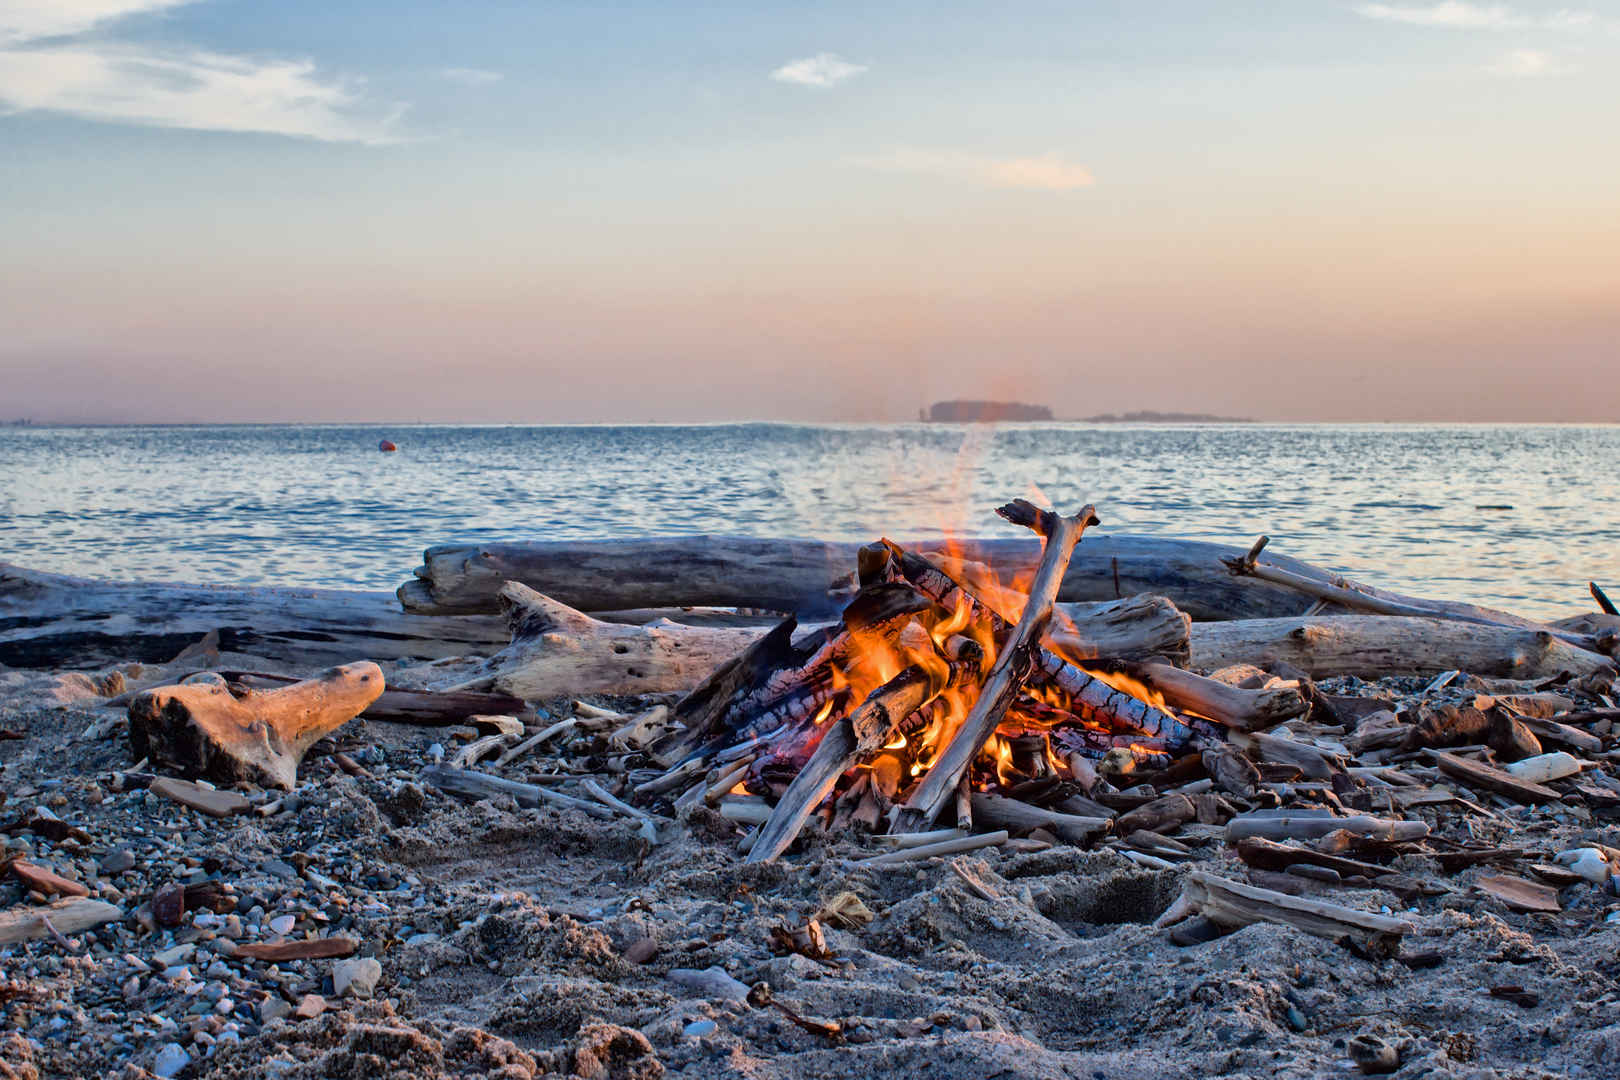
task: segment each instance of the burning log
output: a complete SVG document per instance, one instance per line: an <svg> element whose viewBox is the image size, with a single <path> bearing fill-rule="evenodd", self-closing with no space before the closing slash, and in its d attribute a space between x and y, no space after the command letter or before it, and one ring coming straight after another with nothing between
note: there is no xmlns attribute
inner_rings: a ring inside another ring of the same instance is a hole
<svg viewBox="0 0 1620 1080"><path fill-rule="evenodd" d="M1262 730L1305 713L1309 706L1297 684L1258 690L1245 690L1162 663L1142 662L1104 662L1098 670L1125 675L1160 695L1172 706L1201 715L1229 727L1244 731Z"/></svg>
<svg viewBox="0 0 1620 1080"><path fill-rule="evenodd" d="M1580 676L1615 671L1612 660L1578 648L1543 630L1464 623L1449 619L1391 616L1343 615L1260 619L1221 623L1194 623L1191 633L1191 664L1206 671L1248 662L1266 668L1285 663L1315 679L1344 675L1373 678L1397 675L1432 675L1458 669L1482 676L1546 679L1566 672Z"/></svg>
<svg viewBox="0 0 1620 1080"><path fill-rule="evenodd" d="M750 863L773 861L796 837L808 815L832 789L838 778L858 761L883 747L904 721L966 675L977 676L983 655L977 644L964 640L957 648L951 665L914 664L872 692L853 713L832 723L823 733L810 761L801 768L760 833L747 857ZM932 644L920 629L926 646Z"/></svg>
<svg viewBox="0 0 1620 1080"><path fill-rule="evenodd" d="M291 790L296 782L298 764L309 747L362 712L384 691L383 672L371 662L336 667L318 678L267 691L240 689L234 692L222 678L148 690L138 695L129 706L130 740L135 759L147 758L185 773L227 783L244 781Z"/></svg>
<svg viewBox="0 0 1620 1080"><path fill-rule="evenodd" d="M594 693L640 694L688 689L751 645L761 634L751 629L682 626L665 620L638 627L602 622L514 581L501 588L499 596L512 631L512 643L488 661L496 690L527 700Z"/></svg>
<svg viewBox="0 0 1620 1080"><path fill-rule="evenodd" d="M1030 648L1037 675L1065 693L1077 715L1103 729L1130 731L1184 745L1194 736L1191 728L1174 716L1078 668L1036 642ZM965 607L974 623L987 622L999 641L1013 629L1010 621L934 564L888 541L896 571L921 592L949 610Z"/></svg>
<svg viewBox="0 0 1620 1080"><path fill-rule="evenodd" d="M1036 664L1040 646L1065 569L1086 528L1097 521L1093 507L1087 504L1076 516L1065 518L1019 499L998 511L1007 519L1035 530L1045 539L1043 554L1022 617L1007 641L1003 643L970 713L906 804L906 816L917 819L916 823L935 820L996 727ZM958 588L962 604L978 604Z"/></svg>

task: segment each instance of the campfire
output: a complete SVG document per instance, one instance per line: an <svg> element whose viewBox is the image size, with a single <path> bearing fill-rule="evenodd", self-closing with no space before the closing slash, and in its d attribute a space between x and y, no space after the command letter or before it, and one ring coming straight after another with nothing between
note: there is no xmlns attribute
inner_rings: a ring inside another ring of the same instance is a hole
<svg viewBox="0 0 1620 1080"><path fill-rule="evenodd" d="M675 708L678 729L650 749L668 771L636 789L645 798L687 789L675 802L693 802L718 789L769 812L744 842L750 862L773 861L793 842L812 813L835 829L858 823L873 831L909 835L944 827L968 835L977 814L981 825L1099 828L1103 820L1066 811L1085 808L1098 783L1168 767L1173 757L1222 746L1224 726L1191 709L1176 710L1151 682L1154 665L1100 658L1072 618L1054 618L1058 585L1086 528L1098 522L1090 505L1067 518L1019 499L999 509L1001 517L1037 532L1044 542L1041 560L1028 580L1003 581L990 568L947 553L924 557L886 540L861 550L856 593L837 624L792 640L792 619L724 666Z"/></svg>

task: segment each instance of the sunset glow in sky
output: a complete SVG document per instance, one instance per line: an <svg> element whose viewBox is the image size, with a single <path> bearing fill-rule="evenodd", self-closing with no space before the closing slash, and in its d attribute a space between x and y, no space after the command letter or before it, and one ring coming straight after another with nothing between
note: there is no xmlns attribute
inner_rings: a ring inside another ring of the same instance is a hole
<svg viewBox="0 0 1620 1080"><path fill-rule="evenodd" d="M253 3L246 0L0 0L0 420L368 420L565 421L906 419L940 397L1006 397L1049 404L1060 417L1149 407L1286 419L1620 421L1620 3L1109 2L721 4Z"/></svg>

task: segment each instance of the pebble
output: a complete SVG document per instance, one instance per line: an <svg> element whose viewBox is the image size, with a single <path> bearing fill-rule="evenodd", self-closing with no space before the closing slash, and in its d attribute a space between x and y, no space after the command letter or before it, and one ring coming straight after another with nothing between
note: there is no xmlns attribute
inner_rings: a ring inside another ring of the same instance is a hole
<svg viewBox="0 0 1620 1080"><path fill-rule="evenodd" d="M696 991L712 999L736 1001L746 1001L749 988L719 967L712 966L702 970L677 968L668 972L668 978L679 985Z"/></svg>
<svg viewBox="0 0 1620 1080"><path fill-rule="evenodd" d="M152 1074L165 1080L174 1076L191 1063L191 1056L177 1043L166 1043L158 1052L151 1068Z"/></svg>
<svg viewBox="0 0 1620 1080"><path fill-rule="evenodd" d="M1394 1072L1399 1066L1399 1055L1395 1048L1378 1036L1363 1033L1352 1037L1347 1044L1347 1050L1351 1059L1364 1073L1379 1074Z"/></svg>
<svg viewBox="0 0 1620 1080"><path fill-rule="evenodd" d="M118 849L108 854L100 861L99 868L101 873L110 875L124 872L133 868L137 862L133 853L127 849Z"/></svg>
<svg viewBox="0 0 1620 1080"><path fill-rule="evenodd" d="M374 957L359 957L342 960L334 964L332 973L334 992L338 997L348 997L367 998L371 997L382 974L382 967Z"/></svg>
<svg viewBox="0 0 1620 1080"><path fill-rule="evenodd" d="M1303 1012L1296 1006L1290 1005L1286 1011L1285 1016L1290 1027L1296 1032L1304 1033L1307 1029L1308 1022Z"/></svg>
<svg viewBox="0 0 1620 1080"><path fill-rule="evenodd" d="M166 969L181 964L193 954L196 948L194 944L180 944L153 954L152 961L159 966Z"/></svg>
<svg viewBox="0 0 1620 1080"><path fill-rule="evenodd" d="M702 1037L714 1034L719 1026L714 1020L701 1020L687 1024L683 1029L683 1035L690 1037Z"/></svg>
<svg viewBox="0 0 1620 1080"><path fill-rule="evenodd" d="M277 916L269 920L268 926L271 932L279 936L284 936L293 930L297 921L295 916L289 914Z"/></svg>

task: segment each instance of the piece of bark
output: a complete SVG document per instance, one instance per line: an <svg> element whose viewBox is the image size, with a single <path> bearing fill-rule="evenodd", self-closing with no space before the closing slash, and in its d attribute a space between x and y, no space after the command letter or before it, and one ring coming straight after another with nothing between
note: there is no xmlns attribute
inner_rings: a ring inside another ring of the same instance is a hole
<svg viewBox="0 0 1620 1080"><path fill-rule="evenodd" d="M1241 731L1263 730L1305 713L1308 706L1297 684L1254 690L1245 690L1163 663L1127 662L1104 662L1090 670L1121 673L1161 694L1170 706L1192 712Z"/></svg>
<svg viewBox="0 0 1620 1080"><path fill-rule="evenodd" d="M1263 761L1294 766L1307 778L1324 780L1344 771L1346 763L1337 756L1296 740L1259 732L1234 732L1231 737L1231 744L1250 753Z"/></svg>
<svg viewBox="0 0 1620 1080"><path fill-rule="evenodd" d="M1016 500L997 511L1010 521L1031 528L1044 538L1043 551L1022 617L1004 642L998 642L998 656L981 684L980 691L968 715L907 801L905 814L926 823L937 819L959 783L1035 667L1035 655L1051 619L1052 607L1067 566L1086 528L1097 521L1093 507L1088 504L1072 517L1063 517L1051 511L1044 511L1023 500Z"/></svg>
<svg viewBox="0 0 1620 1080"><path fill-rule="evenodd" d="M48 869L17 858L11 862L11 873L29 889L36 891L46 896L57 895L72 897L81 897L89 895L89 891L83 884L64 877Z"/></svg>
<svg viewBox="0 0 1620 1080"><path fill-rule="evenodd" d="M295 960L343 958L352 955L359 949L359 941L346 937L328 937L311 939L298 939L275 942L250 943L237 945L233 955L273 963L280 963Z"/></svg>
<svg viewBox="0 0 1620 1080"><path fill-rule="evenodd" d="M1197 913L1223 926L1235 928L1263 921L1292 926L1307 933L1337 941L1349 938L1370 951L1386 954L1398 947L1401 936L1417 932L1412 922L1322 901L1290 896L1283 893L1225 879L1203 871L1192 871L1185 876L1182 894L1154 925L1160 929Z"/></svg>
<svg viewBox="0 0 1620 1080"><path fill-rule="evenodd" d="M502 587L499 596L512 631L512 643L487 662L496 690L527 701L597 693L640 694L690 690L762 636L759 629L684 626L666 621L634 626L602 622L515 581Z"/></svg>
<svg viewBox="0 0 1620 1080"><path fill-rule="evenodd" d="M1429 827L1425 822L1387 819L1366 815L1339 817L1323 814L1298 813L1278 815L1263 813L1238 815L1226 824L1227 843L1235 843L1247 837L1256 837L1272 840L1297 839L1316 839L1340 831L1377 840L1395 842L1421 839L1428 835Z"/></svg>
<svg viewBox="0 0 1620 1080"><path fill-rule="evenodd" d="M1507 874L1491 874L1480 876L1474 883L1482 890L1500 900L1512 909L1525 912L1554 913L1562 911L1556 888Z"/></svg>
<svg viewBox="0 0 1620 1080"><path fill-rule="evenodd" d="M986 792L972 792L970 796L973 819L981 825L996 829L1003 829L1015 835L1024 835L1037 828L1043 828L1070 844L1087 845L1109 829L1110 817L1081 816L1035 806L1004 796Z"/></svg>
<svg viewBox="0 0 1620 1080"><path fill-rule="evenodd" d="M1261 781L1259 770L1250 759L1228 744L1222 743L1203 748L1200 755L1202 765L1215 785L1220 791L1246 799L1254 796Z"/></svg>
<svg viewBox="0 0 1620 1080"><path fill-rule="evenodd" d="M1487 744L1500 756L1511 760L1539 754L1542 748L1535 735L1520 719L1494 706L1492 699L1481 697L1478 701L1486 704L1462 705L1449 703L1420 704L1403 715L1414 724L1405 746L1409 749Z"/></svg>
<svg viewBox="0 0 1620 1080"><path fill-rule="evenodd" d="M1331 869L1345 876L1363 876L1373 880L1388 875L1388 868L1376 864L1320 852L1304 847L1278 843L1258 837L1246 837L1237 843L1237 854L1246 865L1274 871L1286 871L1289 867L1301 864Z"/></svg>
<svg viewBox="0 0 1620 1080"><path fill-rule="evenodd" d="M23 905L0 912L0 946L51 937L51 927L64 936L78 933L123 917L123 911L114 904L79 896L46 905Z"/></svg>
<svg viewBox="0 0 1620 1080"><path fill-rule="evenodd" d="M331 669L319 677L272 690L232 692L222 680L156 688L140 693L129 705L131 747L136 760L150 758L157 766L224 783L249 782L290 790L296 784L298 764L311 745L364 711L384 690L383 674L375 663L361 662Z"/></svg>
<svg viewBox="0 0 1620 1080"><path fill-rule="evenodd" d="M424 553L424 565L396 593L406 612L437 615L498 612L497 594L506 581L517 581L581 611L670 606L754 607L809 615L834 613L842 601L827 590L830 582L849 577L857 568L860 543L708 536L624 540L545 541L432 547ZM1295 590L1230 576L1219 558L1243 554L1240 547L1160 537L1117 535L1095 537L1068 568L1057 597L1059 601L1111 601L1143 592L1164 595L1195 620L1292 615L1309 605ZM1025 539L943 539L935 537L903 543L909 551L950 554L991 566L1006 579L1030 572L1040 561L1040 546ZM1291 559L1276 558L1271 563L1326 580L1328 573Z"/></svg>
<svg viewBox="0 0 1620 1080"><path fill-rule="evenodd" d="M1116 831L1123 835L1139 830L1153 831L1176 826L1193 819L1196 815L1195 807L1187 796L1179 794L1168 794L1120 815L1115 823Z"/></svg>
<svg viewBox="0 0 1620 1080"><path fill-rule="evenodd" d="M1457 668L1483 675L1520 678L1548 678L1567 672L1578 676L1614 671L1613 660L1575 647L1546 631L1470 624L1441 619L1366 615L1328 616L1251 619L1234 622L1194 622L1191 631L1191 667L1210 670L1240 663L1267 665L1284 660L1316 679L1347 675L1369 678L1402 675L1425 676Z"/></svg>
<svg viewBox="0 0 1620 1080"><path fill-rule="evenodd" d="M1354 755L1377 749L1391 749L1405 744L1413 732L1413 725L1402 720L1392 711L1383 709L1362 718L1353 731L1345 740L1346 747Z"/></svg>
<svg viewBox="0 0 1620 1080"><path fill-rule="evenodd" d="M1438 751L1427 751L1433 756L1442 772L1471 787L1490 791L1522 803L1532 804L1557 801L1563 798L1558 791L1538 784L1520 780L1501 769L1454 754Z"/></svg>
<svg viewBox="0 0 1620 1080"><path fill-rule="evenodd" d="M254 655L301 668L316 668L354 660L433 659L465 655L489 655L510 640L500 619L488 616L441 618L404 614L392 594L284 587L243 587L104 581L51 573L0 563L0 665L22 668L87 668L132 661L164 665L204 636L214 632L219 651Z"/></svg>
<svg viewBox="0 0 1620 1080"><path fill-rule="evenodd" d="M148 787L149 791L198 811L210 817L221 818L248 812L252 806L250 800L236 792L206 788L192 782L170 777L157 777Z"/></svg>

